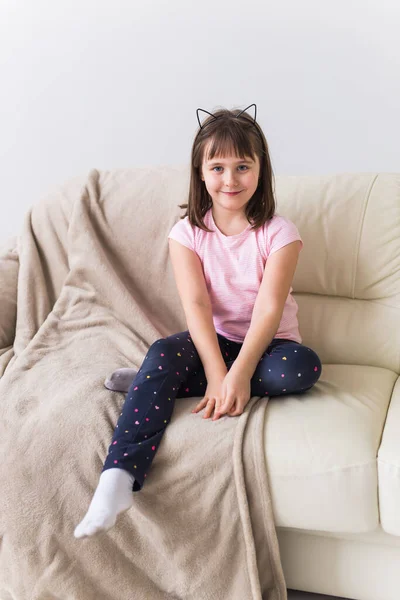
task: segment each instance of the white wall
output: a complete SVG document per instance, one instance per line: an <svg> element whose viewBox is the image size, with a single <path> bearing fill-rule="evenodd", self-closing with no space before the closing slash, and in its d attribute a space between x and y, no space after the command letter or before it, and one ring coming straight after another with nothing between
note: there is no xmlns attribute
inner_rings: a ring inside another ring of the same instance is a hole
<svg viewBox="0 0 400 600"><path fill-rule="evenodd" d="M54 187L71 177L87 173L93 167L101 169L158 164L189 164L191 144L197 128L196 107L211 111L217 107L244 108L255 101L258 108L257 118L268 138L275 174L319 174L339 172L399 171L400 44L399 40L400 6L397 0L279 0L273 1L164 0L2 0L0 4L0 241L19 232L24 212Z"/></svg>

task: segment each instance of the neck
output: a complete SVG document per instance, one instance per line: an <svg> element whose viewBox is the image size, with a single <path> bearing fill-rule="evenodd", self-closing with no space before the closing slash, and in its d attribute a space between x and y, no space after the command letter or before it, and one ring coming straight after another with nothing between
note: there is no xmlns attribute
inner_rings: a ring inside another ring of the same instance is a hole
<svg viewBox="0 0 400 600"><path fill-rule="evenodd" d="M213 219L215 224L221 232L225 235L235 235L242 232L249 224L245 214L243 212L234 214L222 214L222 216L216 211L214 205L212 208L212 213Z"/></svg>

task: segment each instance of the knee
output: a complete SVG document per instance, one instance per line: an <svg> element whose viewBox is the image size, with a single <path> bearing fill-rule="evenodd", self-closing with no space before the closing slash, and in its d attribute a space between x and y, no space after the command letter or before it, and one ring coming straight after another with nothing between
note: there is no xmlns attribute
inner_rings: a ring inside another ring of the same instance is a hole
<svg viewBox="0 0 400 600"><path fill-rule="evenodd" d="M149 358L159 357L164 358L169 358L171 352L172 346L172 341L167 338L160 338L151 344L147 354Z"/></svg>
<svg viewBox="0 0 400 600"><path fill-rule="evenodd" d="M189 335L189 331L181 332L164 338L161 338L152 343L148 351L147 356L150 358L162 358L164 362L171 361L177 357L180 350L184 348L188 341ZM180 340L182 343L180 346Z"/></svg>
<svg viewBox="0 0 400 600"><path fill-rule="evenodd" d="M306 371L309 376L309 380L313 382L312 385L313 385L317 382L321 375L322 369L322 364L316 352L310 348L302 345L301 354L301 359L304 371Z"/></svg>

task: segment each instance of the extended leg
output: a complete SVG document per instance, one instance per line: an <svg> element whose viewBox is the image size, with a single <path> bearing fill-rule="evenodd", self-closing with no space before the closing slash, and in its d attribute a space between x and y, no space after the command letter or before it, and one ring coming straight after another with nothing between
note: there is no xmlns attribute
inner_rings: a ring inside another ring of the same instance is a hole
<svg viewBox="0 0 400 600"><path fill-rule="evenodd" d="M155 341L150 348L140 369L129 390L113 436L100 478L99 483L87 513L74 532L75 537L85 537L107 529L113 526L119 513L129 509L133 502L132 491L140 490L158 448L165 429L171 418L175 399L180 386L190 373L201 365L200 358L187 331Z"/></svg>

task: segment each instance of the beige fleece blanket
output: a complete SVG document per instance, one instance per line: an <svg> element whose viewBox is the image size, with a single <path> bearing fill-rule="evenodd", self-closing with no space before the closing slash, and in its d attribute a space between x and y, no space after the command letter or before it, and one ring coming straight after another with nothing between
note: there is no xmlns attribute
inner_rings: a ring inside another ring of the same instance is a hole
<svg viewBox="0 0 400 600"><path fill-rule="evenodd" d="M134 495L134 507L119 516L115 527L92 538L74 539L73 530L88 510L125 396L108 391L103 385L105 377L120 366L139 368L152 341L187 328L168 257L167 234L182 212L177 205L185 201L188 169L163 167L113 170L107 172L91 171L88 177L79 177L54 190L28 213L15 247L3 247L0 263L0 438L1 456L0 499L0 600L285 600L287 596L278 547L264 457L263 430L268 399L253 397L241 417L224 417L214 423L190 412L200 398L177 399L173 414L142 490Z"/></svg>

